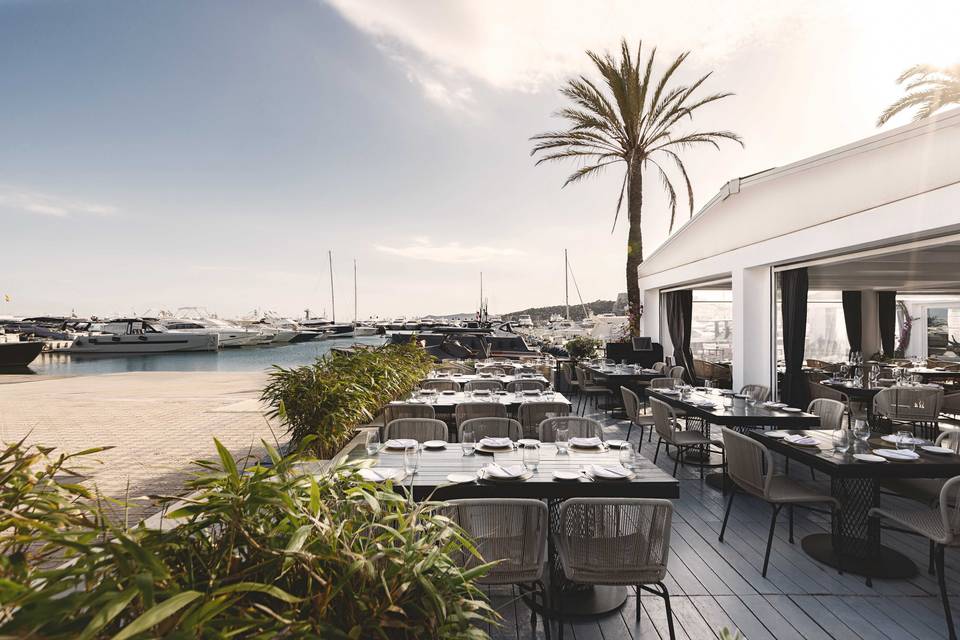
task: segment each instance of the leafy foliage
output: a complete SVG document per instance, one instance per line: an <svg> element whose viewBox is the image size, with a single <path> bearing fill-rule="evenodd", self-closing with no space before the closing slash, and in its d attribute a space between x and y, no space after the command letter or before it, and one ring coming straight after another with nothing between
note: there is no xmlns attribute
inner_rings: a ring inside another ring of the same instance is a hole
<svg viewBox="0 0 960 640"><path fill-rule="evenodd" d="M585 336L577 336L566 342L564 346L570 357L573 361L577 361L594 357L603 346L603 343L599 340Z"/></svg>
<svg viewBox="0 0 960 640"><path fill-rule="evenodd" d="M416 343L391 344L380 347L358 347L348 353L332 352L312 365L288 369L276 365L270 374L270 380L261 397L273 407L273 415L279 417L290 433L295 444L303 443L310 436L312 450L319 458L330 458L350 440L356 427L372 420L383 406L409 393L433 366L431 357Z"/></svg>
<svg viewBox="0 0 960 640"><path fill-rule="evenodd" d="M0 632L8 635L54 639L145 638L149 637L202 638L486 638L477 625L496 617L473 582L489 565L465 571L453 559L475 551L468 538L430 503L413 504L391 489L362 481L351 467L310 474L310 463L297 456L283 458L267 444L273 465L246 468L217 441L219 460L199 462L202 470L189 487L196 492L165 515L171 527L120 529L108 523L97 501L87 500L84 491L55 479L70 456L48 459L49 451L11 445L0 459L5 504L0 539L4 552L0 585ZM168 508L179 499L160 497Z"/></svg>
<svg viewBox="0 0 960 640"><path fill-rule="evenodd" d="M905 84L906 94L887 108L878 119L877 126L881 126L900 112L915 108L914 121L929 117L942 108L952 104L960 104L960 64L943 67L922 64L910 67L897 78L897 84Z"/></svg>

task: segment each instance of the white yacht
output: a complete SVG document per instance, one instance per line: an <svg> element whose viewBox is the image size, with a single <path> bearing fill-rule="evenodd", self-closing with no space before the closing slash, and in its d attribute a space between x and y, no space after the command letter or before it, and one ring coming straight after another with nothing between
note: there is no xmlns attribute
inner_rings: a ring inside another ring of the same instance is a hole
<svg viewBox="0 0 960 640"><path fill-rule="evenodd" d="M164 328L170 333L188 333L202 335L216 334L219 338L219 344L221 348L229 348L247 346L255 344L260 337L260 333L245 328L232 326L227 323L205 319L165 318L160 321Z"/></svg>
<svg viewBox="0 0 960 640"><path fill-rule="evenodd" d="M526 314L523 314L518 317L517 321L516 326L521 327L533 327L534 324L530 315Z"/></svg>
<svg viewBox="0 0 960 640"><path fill-rule="evenodd" d="M139 318L119 318L98 326L92 331L75 339L67 352L73 354L140 354L197 351L216 351L219 347L219 335L215 333L207 333L199 334L182 332L178 333L167 331L161 324Z"/></svg>

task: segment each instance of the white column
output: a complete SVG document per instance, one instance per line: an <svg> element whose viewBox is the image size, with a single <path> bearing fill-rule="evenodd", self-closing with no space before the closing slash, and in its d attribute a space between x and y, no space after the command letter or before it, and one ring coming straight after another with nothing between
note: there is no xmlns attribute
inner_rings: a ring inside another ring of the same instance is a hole
<svg viewBox="0 0 960 640"><path fill-rule="evenodd" d="M861 320L862 342L862 351L865 358L869 358L873 354L881 351L881 344L879 322L877 292L869 290L863 290L861 293Z"/></svg>
<svg viewBox="0 0 960 640"><path fill-rule="evenodd" d="M764 384L773 388L775 374L772 364L772 326L774 309L771 296L772 284L772 273L769 267L736 268L731 271L733 334L732 346L733 386L736 391L746 384Z"/></svg>

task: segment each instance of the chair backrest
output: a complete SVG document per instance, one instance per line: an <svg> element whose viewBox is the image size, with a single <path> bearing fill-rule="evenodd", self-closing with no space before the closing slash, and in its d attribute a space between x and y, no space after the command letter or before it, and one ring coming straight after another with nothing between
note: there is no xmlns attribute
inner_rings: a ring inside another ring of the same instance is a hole
<svg viewBox="0 0 960 640"><path fill-rule="evenodd" d="M669 377L673 378L679 381L683 379L685 372L685 368L682 366L675 366L670 369Z"/></svg>
<svg viewBox="0 0 960 640"><path fill-rule="evenodd" d="M514 441L519 440L522 436L522 429L520 423L516 420L504 417L482 417L466 420L458 425L458 440L462 442L462 434L465 428L474 428L475 441L479 441L482 437L507 437Z"/></svg>
<svg viewBox="0 0 960 640"><path fill-rule="evenodd" d="M953 449L956 453L960 454L960 431L951 430L942 432L936 439L936 445Z"/></svg>
<svg viewBox="0 0 960 640"><path fill-rule="evenodd" d="M770 392L769 388L763 385L749 384L743 386L740 391L740 395L746 395L756 401L764 402L768 400L770 396Z"/></svg>
<svg viewBox="0 0 960 640"><path fill-rule="evenodd" d="M847 409L847 405L843 402L824 398L819 398L811 401L806 412L816 415L820 418L820 427L824 429L838 430L842 428L844 415Z"/></svg>
<svg viewBox="0 0 960 640"><path fill-rule="evenodd" d="M654 378L650 380L650 388L653 389L664 389L662 388L672 389L676 387L678 380L671 377L664 377L662 378Z"/></svg>
<svg viewBox="0 0 960 640"><path fill-rule="evenodd" d="M408 438L423 442L431 440L437 440L448 441L448 427L442 420L423 418L400 418L387 423L385 430L385 439L398 438Z"/></svg>
<svg viewBox="0 0 960 640"><path fill-rule="evenodd" d="M548 529L548 510L545 502L532 499L519 499L498 498L484 499L450 500L441 512L461 527L473 542L480 558L465 550L460 553L461 565L469 569L484 563L499 561L476 581L482 584L506 584L527 583L539 580L542 576Z"/></svg>
<svg viewBox="0 0 960 640"><path fill-rule="evenodd" d="M664 362L655 362L652 366L651 368L659 373L663 373L665 368L666 368L666 363Z"/></svg>
<svg viewBox="0 0 960 640"><path fill-rule="evenodd" d="M457 404L455 411L455 422L458 427L465 421L469 419L490 417L497 418L503 418L507 417L507 413L506 406L498 402L465 402Z"/></svg>
<svg viewBox="0 0 960 640"><path fill-rule="evenodd" d="M604 441L603 429L600 423L589 418L576 416L562 416L544 419L539 425L538 432L539 439L543 442L556 442L555 431L558 426L568 428L568 437L597 437Z"/></svg>
<svg viewBox="0 0 960 640"><path fill-rule="evenodd" d="M506 389L509 392L523 391L530 390L545 391L546 386L542 381L536 380L515 380L507 384Z"/></svg>
<svg viewBox="0 0 960 640"><path fill-rule="evenodd" d="M955 393L946 394L943 399L941 406L941 411L948 414L956 415L960 414L960 392Z"/></svg>
<svg viewBox="0 0 960 640"><path fill-rule="evenodd" d="M882 415L892 420L926 422L937 422L944 396L943 389L934 387L899 387L895 386L883 389L876 394L873 401L873 410L875 414Z"/></svg>
<svg viewBox="0 0 960 640"><path fill-rule="evenodd" d="M668 443L674 443L675 437L677 430L677 418L674 409L669 405L656 398L650 398L651 408L654 419L654 426L658 436Z"/></svg>
<svg viewBox="0 0 960 640"><path fill-rule="evenodd" d="M948 534L948 542L951 543L955 542L954 538L960 535L960 476L955 476L946 481L941 489L940 496L940 510L944 529Z"/></svg>
<svg viewBox="0 0 960 640"><path fill-rule="evenodd" d="M808 380L808 389L811 399L815 399L822 398L840 401L840 402L847 403L849 399L846 394L843 393L820 383Z"/></svg>
<svg viewBox="0 0 960 640"><path fill-rule="evenodd" d="M430 389L440 391L460 391L460 384L454 380L448 379L429 379L424 381L420 385L420 389Z"/></svg>
<svg viewBox="0 0 960 640"><path fill-rule="evenodd" d="M625 414L632 421L636 421L640 412L640 401L638 396L629 388L622 386L620 388Z"/></svg>
<svg viewBox="0 0 960 640"><path fill-rule="evenodd" d="M557 535L565 574L572 581L590 584L625 585L649 584L662 581L666 575L669 555L673 508L672 501L661 499L623 498L570 498L561 505Z"/></svg>
<svg viewBox="0 0 960 640"><path fill-rule="evenodd" d="M477 374L484 373L488 373L492 375L499 376L504 376L505 372L503 368L494 366L487 366L483 367L477 367Z"/></svg>
<svg viewBox="0 0 960 640"><path fill-rule="evenodd" d="M731 479L743 490L758 497L764 498L768 496L773 469L773 460L771 452L756 440L725 427L721 427L727 466L727 472Z"/></svg>
<svg viewBox="0 0 960 640"><path fill-rule="evenodd" d="M564 382L569 386L577 385L576 375L574 371L574 367L572 363L568 362L564 362L561 366L561 372Z"/></svg>
<svg viewBox="0 0 960 640"><path fill-rule="evenodd" d="M462 373L469 374L474 372L470 368L463 364L452 362L444 362L435 366L434 369L437 372Z"/></svg>
<svg viewBox="0 0 960 640"><path fill-rule="evenodd" d="M587 371L582 366L577 366L574 368L577 382L580 387L583 388L591 384L591 380L588 375Z"/></svg>
<svg viewBox="0 0 960 640"><path fill-rule="evenodd" d="M565 416L569 414L570 407L568 404L560 402L525 402L520 405L518 411L518 419L524 430L525 437L536 437L535 431L543 420L553 417Z"/></svg>
<svg viewBox="0 0 960 640"><path fill-rule="evenodd" d="M426 418L431 419L435 418L435 411L433 406L425 404L407 403L390 403L384 409L384 424L388 424L395 420L403 418Z"/></svg>
<svg viewBox="0 0 960 640"><path fill-rule="evenodd" d="M496 391L503 390L503 384L498 380L472 380L464 383L463 388L464 391L470 391L483 390Z"/></svg>

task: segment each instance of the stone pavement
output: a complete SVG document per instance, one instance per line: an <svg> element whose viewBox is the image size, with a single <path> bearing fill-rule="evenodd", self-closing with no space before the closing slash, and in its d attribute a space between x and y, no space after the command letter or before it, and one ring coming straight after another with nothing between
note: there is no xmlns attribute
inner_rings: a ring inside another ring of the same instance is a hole
<svg viewBox="0 0 960 640"><path fill-rule="evenodd" d="M19 376L0 385L0 442L8 443L27 436L28 442L57 447L58 451L71 452L102 445L116 447L91 457L81 471L88 485L95 486L103 495L119 499L130 496L129 522L134 522L157 511L143 496L150 494L180 494L191 473L191 460L216 458L214 436L236 455L263 454L262 440L275 443L286 438L276 424L269 425L257 400L267 376L260 372L134 372L116 374L58 378Z"/></svg>

